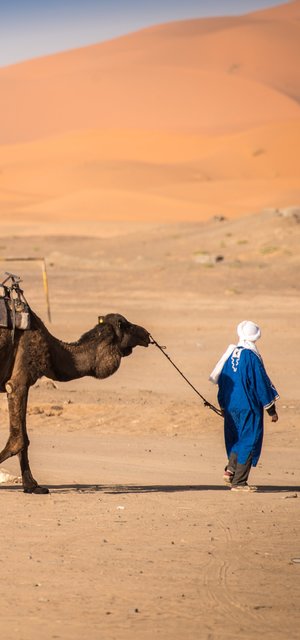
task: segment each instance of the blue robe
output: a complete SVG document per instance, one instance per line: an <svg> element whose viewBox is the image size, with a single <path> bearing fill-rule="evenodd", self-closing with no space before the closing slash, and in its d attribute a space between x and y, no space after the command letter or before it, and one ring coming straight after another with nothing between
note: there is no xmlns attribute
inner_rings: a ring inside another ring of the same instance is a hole
<svg viewBox="0 0 300 640"><path fill-rule="evenodd" d="M220 406L224 411L224 420L225 442L228 458L231 452L236 453L238 463L245 464L251 453L252 459L252 465L256 466L260 456L263 438L263 409L269 407L279 397L266 372L262 361L258 355L249 349L241 347L237 347L226 361L221 372L218 382L219 387L218 398Z"/></svg>

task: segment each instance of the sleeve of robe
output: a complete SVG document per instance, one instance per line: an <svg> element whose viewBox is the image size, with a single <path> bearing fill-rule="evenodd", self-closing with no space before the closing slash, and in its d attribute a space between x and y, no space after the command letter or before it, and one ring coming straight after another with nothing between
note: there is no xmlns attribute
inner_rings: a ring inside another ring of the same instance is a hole
<svg viewBox="0 0 300 640"><path fill-rule="evenodd" d="M279 397L278 393L267 374L262 361L253 353L248 362L249 370L248 368L249 384L253 387L253 391L256 397L257 403L261 405L264 409L268 409Z"/></svg>

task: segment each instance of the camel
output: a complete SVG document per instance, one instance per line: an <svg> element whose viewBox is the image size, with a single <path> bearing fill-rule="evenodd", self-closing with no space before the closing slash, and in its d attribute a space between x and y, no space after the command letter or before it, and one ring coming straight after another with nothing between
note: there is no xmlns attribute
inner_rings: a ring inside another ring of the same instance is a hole
<svg viewBox="0 0 300 640"><path fill-rule="evenodd" d="M82 335L78 341L70 343L64 342L51 335L39 317L30 308L30 328L26 330L15 328L13 334L10 328L0 327L0 392L7 392L10 432L6 445L0 453L0 465L11 456L18 455L21 469L23 489L25 493L38 494L50 493L48 488L40 486L34 478L31 472L28 455L29 441L26 425L27 402L29 389L42 375L56 381L67 381L87 376L103 379L115 373L119 367L122 358L130 355L135 346L147 347L150 342L150 334L142 327L131 323L120 314L112 313L98 317L98 325Z"/></svg>

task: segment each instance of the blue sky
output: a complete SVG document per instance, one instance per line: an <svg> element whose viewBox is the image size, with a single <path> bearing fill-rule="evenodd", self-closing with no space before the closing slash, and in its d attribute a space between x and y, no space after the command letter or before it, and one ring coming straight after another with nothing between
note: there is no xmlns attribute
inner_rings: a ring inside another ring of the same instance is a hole
<svg viewBox="0 0 300 640"><path fill-rule="evenodd" d="M286 0L144 0L0 0L0 67L27 59L99 42L155 24L181 19L207 16L240 14L270 6L282 4Z"/></svg>

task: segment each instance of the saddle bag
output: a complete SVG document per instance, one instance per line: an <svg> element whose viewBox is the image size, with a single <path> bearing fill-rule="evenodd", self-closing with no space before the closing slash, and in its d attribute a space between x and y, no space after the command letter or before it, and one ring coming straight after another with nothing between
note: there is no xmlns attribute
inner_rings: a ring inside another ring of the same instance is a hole
<svg viewBox="0 0 300 640"><path fill-rule="evenodd" d="M30 329L30 309L22 294L21 290L13 294L12 291L8 291L7 287L0 286L0 327L3 327L14 330L16 328L22 330L26 330Z"/></svg>
<svg viewBox="0 0 300 640"><path fill-rule="evenodd" d="M7 304L4 297L0 297L0 327L8 327L8 318L9 314L8 313Z"/></svg>

